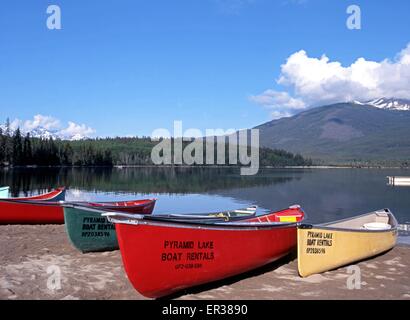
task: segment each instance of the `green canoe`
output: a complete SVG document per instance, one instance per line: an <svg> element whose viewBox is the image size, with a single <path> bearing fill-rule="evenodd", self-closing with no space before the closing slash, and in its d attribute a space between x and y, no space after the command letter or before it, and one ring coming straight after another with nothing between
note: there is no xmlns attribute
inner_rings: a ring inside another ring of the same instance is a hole
<svg viewBox="0 0 410 320"><path fill-rule="evenodd" d="M88 202L80 203L67 203L63 205L64 211L65 226L68 237L70 241L76 248L84 253L86 252L107 251L119 249L115 228L115 226L107 220L107 218L101 216L102 213L108 211L114 211L132 213L151 214L154 208L156 200L154 199L139 200L122 202L108 202L92 203Z"/></svg>
<svg viewBox="0 0 410 320"><path fill-rule="evenodd" d="M101 216L101 211L95 210L87 210L78 206L69 207L65 205L64 210L65 227L68 237L73 246L84 253L88 252L117 250L119 248L115 230L115 226L104 217Z"/></svg>

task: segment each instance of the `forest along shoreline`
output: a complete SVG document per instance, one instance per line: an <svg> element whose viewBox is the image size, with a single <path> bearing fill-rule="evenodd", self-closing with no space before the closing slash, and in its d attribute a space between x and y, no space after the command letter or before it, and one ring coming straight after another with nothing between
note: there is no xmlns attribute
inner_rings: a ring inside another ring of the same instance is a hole
<svg viewBox="0 0 410 320"><path fill-rule="evenodd" d="M68 166L83 167L142 166L154 166L151 157L152 150L159 142L147 137L137 137L129 138L125 137L85 139L72 141L50 138L34 138L28 133L23 137L19 128L13 132L7 126L5 131L0 127L0 167L49 167ZM362 159L358 159L326 161L308 158L300 154L289 152L285 150L260 147L259 152L259 167L263 168L324 167L366 168L371 167L400 168L410 168L410 162L403 160L382 160L378 161ZM226 137L225 144L225 163L229 163L229 141ZM214 141L214 157L218 155L217 151L220 141ZM182 141L183 151L192 141ZM199 164L194 166L219 167L221 165L207 165ZM206 156L204 152L202 163L206 164ZM180 164L171 163L176 167ZM217 163L215 158L213 163Z"/></svg>
<svg viewBox="0 0 410 320"><path fill-rule="evenodd" d="M0 166L100 166L129 165L153 165L151 154L152 150L159 142L147 137L123 138L119 137L115 138L103 138L87 139L71 141L50 138L34 138L28 133L23 137L19 128L12 133L9 127L4 132L0 127ZM259 166L308 166L313 164L312 160L306 159L299 154L295 154L283 150L264 148L259 148ZM228 138L226 138L225 147L225 163L229 163L229 149ZM216 163L217 149L221 143L214 140L214 154L215 158L213 163ZM183 149L192 142L183 140L182 145ZM206 156L204 152L202 159L202 163L206 163Z"/></svg>

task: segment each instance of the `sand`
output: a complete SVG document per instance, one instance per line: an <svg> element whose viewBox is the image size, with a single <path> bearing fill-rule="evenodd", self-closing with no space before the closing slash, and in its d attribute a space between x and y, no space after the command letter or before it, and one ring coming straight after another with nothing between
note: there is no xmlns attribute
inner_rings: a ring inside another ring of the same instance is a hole
<svg viewBox="0 0 410 320"><path fill-rule="evenodd" d="M133 289L124 272L119 251L83 254L72 247L68 240L63 226L0 226L0 299L132 299L137 300L146 299ZM355 282L358 288L348 289L350 275L346 267L303 279L298 276L295 256L291 255L281 260L256 271L186 291L169 298L194 300L199 299L267 299L271 300L284 299L410 299L410 246L396 246L393 250L374 258L355 264L360 268L361 280Z"/></svg>

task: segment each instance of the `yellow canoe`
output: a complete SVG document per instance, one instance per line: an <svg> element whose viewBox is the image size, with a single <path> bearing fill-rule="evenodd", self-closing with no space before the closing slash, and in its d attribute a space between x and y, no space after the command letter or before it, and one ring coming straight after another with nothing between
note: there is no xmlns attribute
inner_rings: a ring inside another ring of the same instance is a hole
<svg viewBox="0 0 410 320"><path fill-rule="evenodd" d="M300 276L305 277L310 275L327 271L371 257L387 251L395 246L397 239L397 228L398 224L394 216L389 209L383 209L377 211L347 219L319 225L309 225L303 224L298 226L298 267Z"/></svg>

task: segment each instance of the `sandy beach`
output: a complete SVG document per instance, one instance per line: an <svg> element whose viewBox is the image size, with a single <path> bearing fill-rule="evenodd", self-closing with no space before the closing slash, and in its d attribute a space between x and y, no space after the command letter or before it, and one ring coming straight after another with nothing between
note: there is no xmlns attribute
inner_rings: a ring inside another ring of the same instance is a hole
<svg viewBox="0 0 410 320"><path fill-rule="evenodd" d="M128 281L123 268L119 251L99 253L82 254L72 247L67 238L63 225L53 226L16 226L0 226L0 299L132 299L139 300L145 298L136 292ZM221 299L225 300L238 299L410 299L410 246L399 245L385 254L356 264L361 269L360 289L349 289L348 285L351 275L346 267L303 279L298 276L295 254L260 269L239 276L189 290L170 298L177 299ZM60 282L54 281L59 276Z"/></svg>

